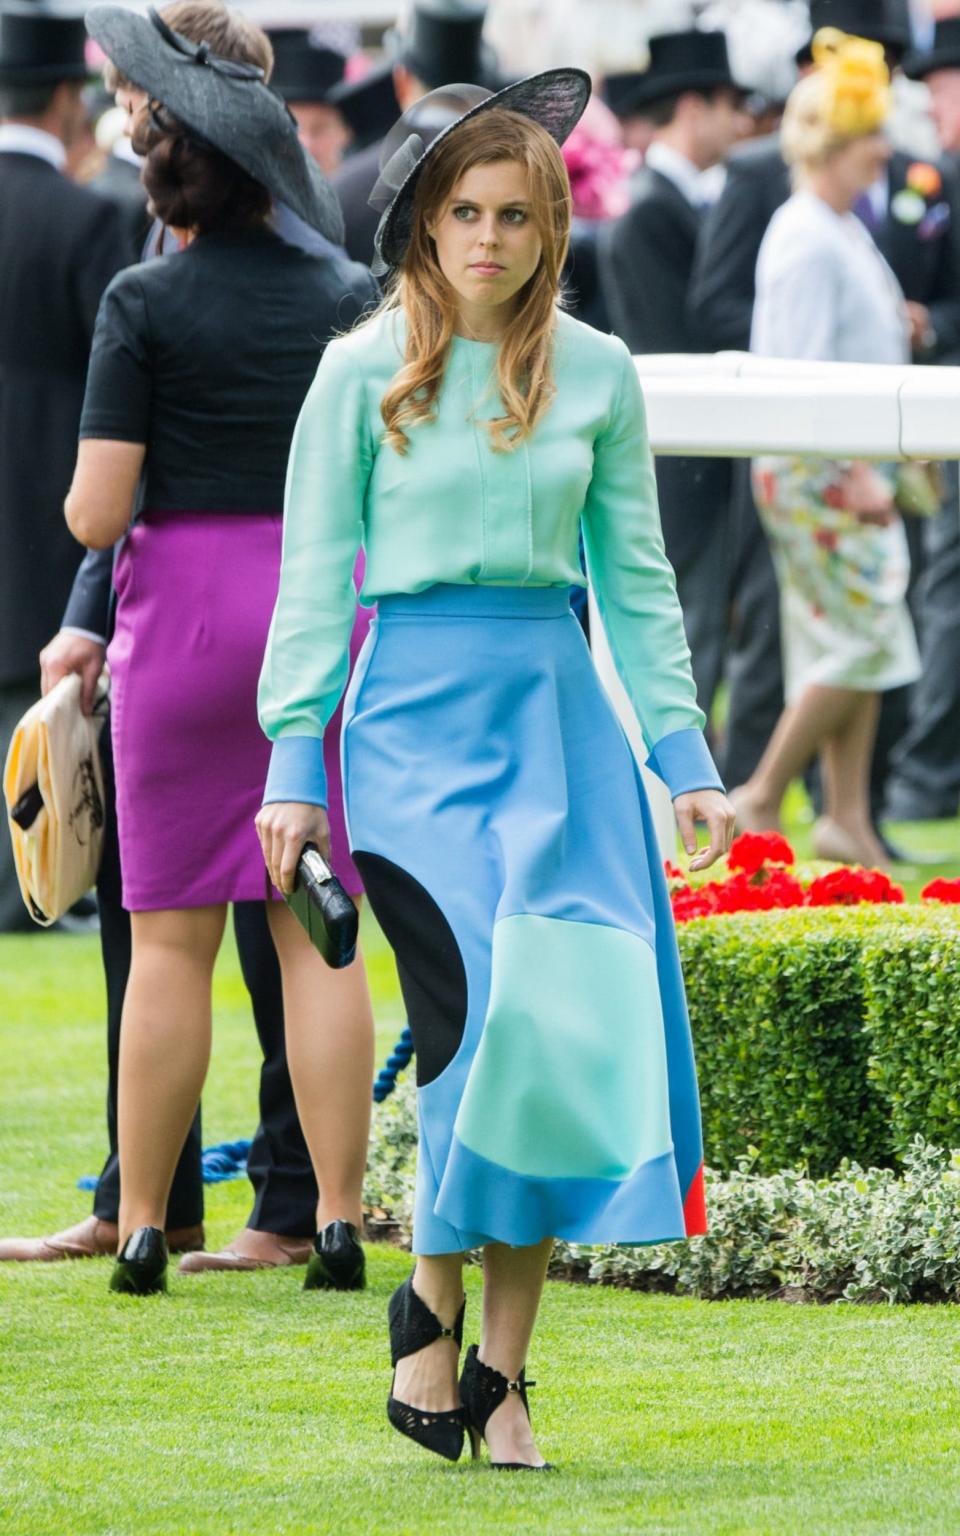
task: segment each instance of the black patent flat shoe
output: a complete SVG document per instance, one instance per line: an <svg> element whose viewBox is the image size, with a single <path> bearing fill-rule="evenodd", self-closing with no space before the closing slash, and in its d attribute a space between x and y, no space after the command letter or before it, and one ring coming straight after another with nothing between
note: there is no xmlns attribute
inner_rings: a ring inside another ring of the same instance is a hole
<svg viewBox="0 0 960 1536"><path fill-rule="evenodd" d="M163 1293L167 1290L167 1275L168 1251L164 1231L145 1225L135 1230L126 1241L114 1265L109 1284L110 1290L118 1293L144 1296Z"/></svg>
<svg viewBox="0 0 960 1536"><path fill-rule="evenodd" d="M468 1351L460 1383L461 1396L466 1428L469 1435L473 1460L479 1459L481 1445L489 1418L511 1392L519 1395L529 1420L529 1408L527 1391L537 1384L526 1379L524 1369L514 1382L479 1360L478 1345L471 1345ZM490 1462L491 1469L501 1471L551 1472L558 1470L552 1463L534 1464L519 1462Z"/></svg>
<svg viewBox="0 0 960 1536"><path fill-rule="evenodd" d="M417 1352L440 1338L451 1338L461 1347L466 1300L462 1305L452 1328L445 1327L414 1290L411 1275L392 1295L388 1309L392 1363L395 1369L399 1360ZM463 1449L465 1422L463 1408L436 1412L414 1407L395 1398L392 1388L387 1405L388 1420L394 1428L421 1446L453 1462L459 1460Z"/></svg>
<svg viewBox="0 0 960 1536"><path fill-rule="evenodd" d="M364 1289L366 1283L365 1257L358 1230L351 1223L335 1220L327 1225L316 1237L313 1251L308 1262L303 1290L321 1289L352 1290Z"/></svg>

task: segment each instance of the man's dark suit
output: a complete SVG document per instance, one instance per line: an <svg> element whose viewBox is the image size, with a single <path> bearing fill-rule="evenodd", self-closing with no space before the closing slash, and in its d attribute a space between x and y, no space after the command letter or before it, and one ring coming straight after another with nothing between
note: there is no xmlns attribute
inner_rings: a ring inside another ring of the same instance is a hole
<svg viewBox="0 0 960 1536"><path fill-rule="evenodd" d="M0 763L18 719L39 694L39 650L55 630L82 553L63 522L63 502L72 477L86 370L96 313L103 289L125 260L117 210L93 193L70 182L48 161L35 154L5 151L0 152ZM0 932L33 927L18 891L8 837L0 845Z"/></svg>
<svg viewBox="0 0 960 1536"><path fill-rule="evenodd" d="M756 261L763 235L775 210L791 195L790 176L780 154L778 137L772 136L743 145L731 158L724 193L703 224L689 300L689 319L701 338L701 351L748 348L755 288ZM734 517L737 566L734 645L730 668L730 698L726 754L721 768L731 786L749 779L782 706L778 597L775 575L752 501L747 465L738 465L734 472ZM951 214L927 236L920 225L898 221L890 205L904 186L912 157L897 151L890 160L887 213L870 232L896 275L907 298L927 306L937 340L922 361L947 361L960 346L960 190L955 177L943 167L943 198ZM874 802L878 811L889 753L905 725L906 694L898 690L886 695L874 767ZM921 531L908 524L915 556Z"/></svg>
<svg viewBox="0 0 960 1536"><path fill-rule="evenodd" d="M63 522L63 502L72 477L88 357L100 297L109 280L122 265L125 252L116 208L93 192L73 184L37 155L0 152L0 688L39 678L38 651L56 630L82 554Z"/></svg>
<svg viewBox="0 0 960 1536"><path fill-rule="evenodd" d="M348 255L354 260L368 265L373 261L375 235L381 215L369 205L368 200L378 178L381 141L377 141L345 159L331 179L339 199L345 222L345 244Z"/></svg>
<svg viewBox="0 0 960 1536"><path fill-rule="evenodd" d="M612 325L633 354L703 351L701 339L687 317L687 297L702 216L670 179L647 166L637 180L634 200L625 215L601 231L601 272ZM701 707L709 712L721 673L726 626L726 600L721 572L726 557L730 494L730 468L725 460L663 456L655 465L667 555L675 569Z"/></svg>
<svg viewBox="0 0 960 1536"><path fill-rule="evenodd" d="M91 189L114 203L118 210L127 244L127 260L131 264L140 259L153 220L147 211L147 195L140 178L140 168L135 162L109 153L102 168L88 184Z"/></svg>

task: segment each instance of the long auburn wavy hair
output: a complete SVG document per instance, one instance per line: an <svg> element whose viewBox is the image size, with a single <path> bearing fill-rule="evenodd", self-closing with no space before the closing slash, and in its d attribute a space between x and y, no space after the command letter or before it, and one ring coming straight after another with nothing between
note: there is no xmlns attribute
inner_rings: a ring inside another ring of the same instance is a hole
<svg viewBox="0 0 960 1536"><path fill-rule="evenodd" d="M463 175L475 166L510 160L524 166L528 178L531 213L542 239L542 256L537 270L515 297L515 310L499 350L497 383L506 414L486 423L494 451L511 452L529 436L553 399L552 340L563 267L569 243L572 202L568 177L560 149L544 128L525 116L501 108L480 113L448 135L430 157L416 188L412 236L396 280L380 311L402 311L406 321L405 362L382 398L381 413L386 429L384 441L402 455L408 449L408 429L433 419L457 315L456 294L441 270L429 229Z"/></svg>

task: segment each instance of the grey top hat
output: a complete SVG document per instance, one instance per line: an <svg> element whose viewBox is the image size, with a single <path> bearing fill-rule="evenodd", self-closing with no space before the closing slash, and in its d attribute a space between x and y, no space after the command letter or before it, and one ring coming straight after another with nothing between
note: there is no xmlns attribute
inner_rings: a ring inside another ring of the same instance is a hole
<svg viewBox="0 0 960 1536"><path fill-rule="evenodd" d="M368 200L382 215L375 239L376 255L372 270L378 277L401 264L412 234L414 199L422 170L438 145L461 124L496 107L518 113L538 123L561 145L567 138L584 111L591 92L590 76L578 68L557 68L526 78L494 93L479 85L449 84L427 94L406 111L384 140L380 157L380 176Z"/></svg>
<svg viewBox="0 0 960 1536"><path fill-rule="evenodd" d="M45 0L0 0L0 85L54 85L62 81L85 79L90 72L85 61L86 38L81 7L77 4Z"/></svg>
<svg viewBox="0 0 960 1536"><path fill-rule="evenodd" d="M343 219L335 192L301 147L295 122L284 103L264 82L263 71L252 64L217 57L206 43L194 43L171 30L151 6L146 18L114 4L92 5L86 15L87 30L118 69L153 100L162 104L189 132L222 152L313 228L338 245L343 242Z"/></svg>

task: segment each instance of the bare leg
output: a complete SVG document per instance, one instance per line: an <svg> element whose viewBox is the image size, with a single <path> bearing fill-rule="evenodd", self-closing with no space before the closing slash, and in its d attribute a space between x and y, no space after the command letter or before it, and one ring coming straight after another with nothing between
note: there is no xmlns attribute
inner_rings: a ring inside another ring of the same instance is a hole
<svg viewBox="0 0 960 1536"><path fill-rule="evenodd" d="M374 1060L373 1018L362 956L342 971L328 968L291 912L278 901L268 905L268 917L281 966L288 1061L298 1112L318 1183L317 1230L334 1220L345 1220L362 1229L361 1193L367 1154Z"/></svg>
<svg viewBox="0 0 960 1536"><path fill-rule="evenodd" d="M873 829L869 799L870 769L880 707L879 695L865 692L856 695L855 707L846 725L823 743L821 754L823 769L825 816L822 837L837 827L840 832L837 856L858 859L868 865L885 866L886 854Z"/></svg>
<svg viewBox="0 0 960 1536"><path fill-rule="evenodd" d="M164 1228L168 1195L176 1165L200 1097L210 1054L212 972L224 930L226 907L222 905L194 909L132 913L132 958L122 1015L118 1088L118 1132L121 1178L119 1234L121 1248L132 1231L143 1225Z"/></svg>
<svg viewBox="0 0 960 1536"><path fill-rule="evenodd" d="M805 769L824 741L842 731L855 712L863 695L849 689L811 685L783 712L758 766L748 783L735 791L733 796L738 815L738 826L744 831L777 830L782 799L792 779Z"/></svg>
<svg viewBox="0 0 960 1536"><path fill-rule="evenodd" d="M458 1350L455 1340L438 1339L397 1363L393 1392L398 1401L429 1412L445 1412L459 1407L458 1370ZM462 1273L464 1253L418 1257L413 1279L414 1291L446 1327L453 1327L463 1301Z"/></svg>
<svg viewBox="0 0 960 1536"><path fill-rule="evenodd" d="M498 1243L488 1244L484 1249L484 1307L479 1359L511 1380L515 1380L524 1366L539 1306L553 1241L549 1239L530 1247L514 1248ZM535 1445L529 1420L518 1394L510 1393L488 1420L485 1433L492 1460L540 1465L544 1460Z"/></svg>

